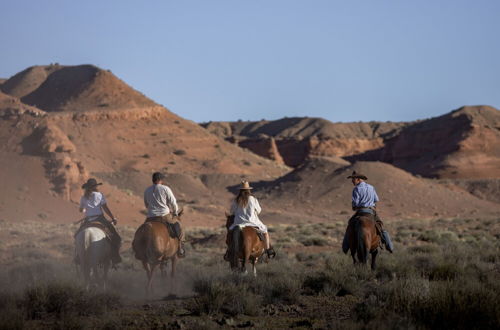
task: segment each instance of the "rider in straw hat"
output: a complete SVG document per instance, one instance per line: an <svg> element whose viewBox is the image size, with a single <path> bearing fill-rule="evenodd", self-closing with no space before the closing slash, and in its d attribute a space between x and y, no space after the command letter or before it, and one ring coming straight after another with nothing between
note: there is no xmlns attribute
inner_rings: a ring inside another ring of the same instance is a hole
<svg viewBox="0 0 500 330"><path fill-rule="evenodd" d="M383 229L383 224L376 211L376 204L379 200L378 196L373 186L365 182L368 178L364 175L353 170L353 174L346 178L351 179L354 186L352 197L352 208L355 213L350 219L348 223L348 227L345 234L342 246L343 252L346 253L349 249L348 234L352 229L353 223L356 218L361 215L372 215L376 224L377 234L381 237L381 241L389 252L393 253L393 246L388 232Z"/></svg>
<svg viewBox="0 0 500 330"><path fill-rule="evenodd" d="M81 197L79 211L85 213L85 217L81 227L79 228L81 229L92 222L97 221L104 225L106 232L110 239L112 247L112 256L111 256L113 264L121 263L121 258L119 254L119 251L121 243L121 238L114 227L118 220L113 215L107 204L107 202L103 194L98 191L98 186L103 184L97 182L95 178L89 178L86 183L82 185L82 189L84 189L84 195ZM104 217L103 211L112 219L109 221Z"/></svg>
<svg viewBox="0 0 500 330"><path fill-rule="evenodd" d="M269 258L273 258L276 254L270 243L270 240L267 228L257 216L261 212L261 208L257 199L251 193L252 188L248 181L242 181L238 194L232 202L230 210L230 215L234 215L234 222L229 228L230 232L236 225L256 227L258 231L264 234L266 250L266 252Z"/></svg>

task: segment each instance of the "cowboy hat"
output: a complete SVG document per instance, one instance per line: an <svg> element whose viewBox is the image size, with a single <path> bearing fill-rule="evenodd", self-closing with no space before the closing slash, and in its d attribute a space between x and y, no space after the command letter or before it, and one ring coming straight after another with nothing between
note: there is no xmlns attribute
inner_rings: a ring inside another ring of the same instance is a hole
<svg viewBox="0 0 500 330"><path fill-rule="evenodd" d="M249 190L253 189L252 186L251 188L248 181L242 181L241 183L240 190Z"/></svg>
<svg viewBox="0 0 500 330"><path fill-rule="evenodd" d="M364 175L360 173L357 173L355 170L354 172L353 170L352 175L351 175L346 178L350 179L357 178L364 180L367 180L367 177Z"/></svg>
<svg viewBox="0 0 500 330"><path fill-rule="evenodd" d="M89 178L86 183L82 185L82 189L85 189L94 187L100 185L102 185L102 183L97 183L96 179L92 178Z"/></svg>

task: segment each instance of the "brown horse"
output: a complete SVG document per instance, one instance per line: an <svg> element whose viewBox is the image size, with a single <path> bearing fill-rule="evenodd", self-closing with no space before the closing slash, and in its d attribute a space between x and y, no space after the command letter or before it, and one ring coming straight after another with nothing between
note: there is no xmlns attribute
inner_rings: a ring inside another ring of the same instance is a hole
<svg viewBox="0 0 500 330"><path fill-rule="evenodd" d="M151 221L143 224L138 228L134 236L132 246L136 259L141 261L145 270L146 270L148 281L146 288L146 293L149 297L152 289L152 281L154 272L157 266L163 267L169 259L171 262L171 278L175 277L176 264L178 259L177 254L179 247L179 239L171 237L164 223L155 221ZM180 220L182 209L177 217Z"/></svg>
<svg viewBox="0 0 500 330"><path fill-rule="evenodd" d="M249 226L241 227L236 225L230 234L229 232L229 228L232 224L234 220L234 216L227 215L227 219L226 226L231 239L229 239L229 260L232 270L239 271L245 274L247 273L246 266L247 263L251 262L253 270L253 275L257 277L256 268L256 264L259 258L264 254L265 248L265 243L261 241L257 233L257 229Z"/></svg>
<svg viewBox="0 0 500 330"><path fill-rule="evenodd" d="M354 265L358 262L363 264L367 264L368 253L371 253L371 269L376 269L376 259L380 242L380 238L377 234L374 220L372 215L364 215L354 218L349 235L349 244Z"/></svg>

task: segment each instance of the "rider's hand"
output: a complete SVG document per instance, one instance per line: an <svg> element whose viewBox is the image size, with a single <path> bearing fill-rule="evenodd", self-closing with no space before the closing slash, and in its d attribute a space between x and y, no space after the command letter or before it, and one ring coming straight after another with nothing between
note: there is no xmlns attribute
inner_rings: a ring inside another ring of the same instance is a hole
<svg viewBox="0 0 500 330"><path fill-rule="evenodd" d="M116 218L113 218L111 222L112 222L113 225L116 225L118 221Z"/></svg>

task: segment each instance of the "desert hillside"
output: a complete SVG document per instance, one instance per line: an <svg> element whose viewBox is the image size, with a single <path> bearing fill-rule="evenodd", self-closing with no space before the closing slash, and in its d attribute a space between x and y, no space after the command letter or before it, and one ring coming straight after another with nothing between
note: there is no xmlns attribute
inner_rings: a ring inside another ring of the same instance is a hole
<svg viewBox="0 0 500 330"><path fill-rule="evenodd" d="M500 111L492 107L486 106L476 106L472 107L463 107L442 116L426 120L407 127L399 134L386 142L383 148L375 153L375 158L390 163L413 173L429 177L475 179L484 178L488 179L500 178ZM368 159L373 159L373 155L368 155Z"/></svg>
<svg viewBox="0 0 500 330"><path fill-rule="evenodd" d="M155 105L155 103L123 82L110 72L91 65L67 66L51 65L49 66L36 66L27 69L7 80L1 87L3 92L19 98L25 103L49 112L58 111L85 111L90 109L101 108L105 109L149 107Z"/></svg>
<svg viewBox="0 0 500 330"><path fill-rule="evenodd" d="M345 220L350 214L351 183L344 178L354 169L365 172L381 195L380 213L385 218L423 218L492 216L500 214L499 207L492 198L476 193L474 197L463 184L422 179L402 170L434 176L424 171L428 165L445 161L463 171L456 176L479 172L496 175L497 137L497 110L488 107L466 108L438 118L414 123L335 123L315 118L289 118L278 121L209 123L202 126L180 117L134 90L110 72L90 65L70 66L51 65L31 67L6 80L0 87L0 152L4 187L1 191L0 219L11 221L18 219L69 223L82 217L77 212L77 204L82 193L81 185L91 176L104 183L102 187L111 208L123 224L136 225L144 220L142 195L154 171L163 171L180 204L186 211L185 221L188 226L222 226L225 213L241 179L251 180L264 207L263 220L272 223L289 223ZM380 162L356 161L360 159L382 160L398 167ZM435 154L427 154L432 145L436 145ZM442 126L449 129L441 136ZM497 189L488 184L485 189Z"/></svg>
<svg viewBox="0 0 500 330"><path fill-rule="evenodd" d="M444 217L451 218L475 217L479 214L486 216L494 216L500 214L500 205L489 201L483 200L472 195L464 189L460 189L452 185L441 184L436 180L419 178L393 166L382 162L357 162L352 165L321 158L313 158L303 164L287 175L272 182L261 183L257 190L257 195L263 199L262 203L278 211L273 217L289 217L293 221L303 222L299 216L303 214L327 221L346 219L352 214L350 200L353 187L351 181L347 179L353 170L367 175L369 183L375 186L380 199L378 206L379 213L382 218L396 219L400 218L415 219Z"/></svg>
<svg viewBox="0 0 500 330"><path fill-rule="evenodd" d="M176 115L133 90L110 73L92 66L54 67L48 66L28 69L6 81L1 90L21 96L0 94L0 142L0 151L6 171L2 174L7 178L16 178L20 169L17 164L22 163L28 165L26 184L21 184L13 179L6 180L10 183L2 193L6 195L24 185L31 191L36 186L46 193L31 198L39 198L45 206L43 211L38 204L28 205L21 197L9 202L13 205L0 211L0 215L11 219L17 214L11 210L23 208L24 214L37 218L42 211L47 213L52 206L51 197L58 198L74 210L81 194L81 184L89 177L94 176L105 183L102 188L109 198L110 205L125 222L142 221L142 193L150 182L151 173L160 170L168 174L168 180L177 183L173 189L182 204L191 209L192 221L219 221L230 196L225 187L230 184L238 183L242 177L253 179L269 179L278 177L289 171L287 167L265 159L214 136L198 125ZM80 216L76 213L61 212L53 214L57 222ZM44 110L26 104L29 100ZM214 186L206 186L203 182L213 182ZM47 73L44 82L41 72ZM63 90L58 89L62 84L67 87ZM98 105L107 100L106 106Z"/></svg>
<svg viewBox="0 0 500 330"><path fill-rule="evenodd" d="M382 147L386 139L398 134L407 123L380 122L354 123L333 123L327 120L319 118L304 118L286 118L273 121L245 122L241 121L235 122L208 122L201 125L215 134L265 157L281 162L294 167L299 165L310 156L331 156L342 157L354 155ZM276 151L269 152L270 148Z"/></svg>
<svg viewBox="0 0 500 330"><path fill-rule="evenodd" d="M245 122L213 122L202 124L209 131L269 159L295 167L300 165L310 157L319 156L341 157L351 161L361 160L386 162L412 173L427 177L462 179L489 179L500 178L500 111L490 106L466 106L439 117L407 123L382 123L378 122L358 123L333 123L323 119L313 118L289 118L273 121Z"/></svg>

